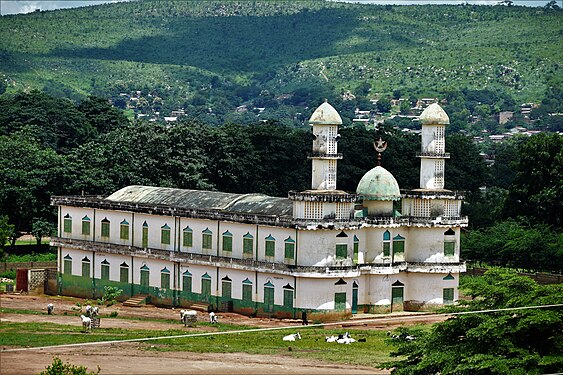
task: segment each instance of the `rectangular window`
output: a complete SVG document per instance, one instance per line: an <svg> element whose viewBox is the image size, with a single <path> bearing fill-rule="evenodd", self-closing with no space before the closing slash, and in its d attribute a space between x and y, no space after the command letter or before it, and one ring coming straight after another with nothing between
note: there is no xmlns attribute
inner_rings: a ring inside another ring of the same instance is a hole
<svg viewBox="0 0 563 375"><path fill-rule="evenodd" d="M161 288L164 289L170 289L170 273L164 272L162 272L161 275Z"/></svg>
<svg viewBox="0 0 563 375"><path fill-rule="evenodd" d="M403 255L404 253L404 248L405 242L403 241L393 241L393 251L395 255Z"/></svg>
<svg viewBox="0 0 563 375"><path fill-rule="evenodd" d="M288 289L284 289L284 301L283 303L284 307L289 308L293 308L293 290Z"/></svg>
<svg viewBox="0 0 563 375"><path fill-rule="evenodd" d="M170 229L166 229L164 228L162 229L161 230L161 244L166 245L170 245Z"/></svg>
<svg viewBox="0 0 563 375"><path fill-rule="evenodd" d="M109 280L110 268L109 264L102 264L101 267L101 279L104 280Z"/></svg>
<svg viewBox="0 0 563 375"><path fill-rule="evenodd" d="M90 277L90 262L82 262L82 276L85 277Z"/></svg>
<svg viewBox="0 0 563 375"><path fill-rule="evenodd" d="M251 302L252 300L252 285L248 284L243 284L242 291L242 297L243 301L247 302Z"/></svg>
<svg viewBox="0 0 563 375"><path fill-rule="evenodd" d="M72 275L72 260L66 259L64 261L64 274Z"/></svg>
<svg viewBox="0 0 563 375"><path fill-rule="evenodd" d="M64 218L63 223L63 231L66 233L71 233L72 231L72 219L70 218Z"/></svg>
<svg viewBox="0 0 563 375"><path fill-rule="evenodd" d="M210 234L204 233L202 236L202 248L205 249L212 249L212 234Z"/></svg>
<svg viewBox="0 0 563 375"><path fill-rule="evenodd" d="M383 256L390 256L390 242L384 242L383 245Z"/></svg>
<svg viewBox="0 0 563 375"><path fill-rule="evenodd" d="M452 304L454 301L454 288L444 288L443 291L443 303L446 304Z"/></svg>
<svg viewBox="0 0 563 375"><path fill-rule="evenodd" d="M83 220L82 223L82 232L81 230L82 235L90 235L90 221L88 220Z"/></svg>
<svg viewBox="0 0 563 375"><path fill-rule="evenodd" d="M345 311L346 307L346 294L345 292L343 293L335 293L335 311Z"/></svg>
<svg viewBox="0 0 563 375"><path fill-rule="evenodd" d="M183 246L188 247L192 247L193 245L193 232L191 231L185 231L187 230L183 231Z"/></svg>
<svg viewBox="0 0 563 375"><path fill-rule="evenodd" d="M347 258L348 254L347 253L347 245L345 244L337 244L336 247L336 258L339 259L343 259Z"/></svg>
<svg viewBox="0 0 563 375"><path fill-rule="evenodd" d="M294 243L286 242L285 245L285 258L293 260L294 259L295 245Z"/></svg>
<svg viewBox="0 0 563 375"><path fill-rule="evenodd" d="M123 240L128 240L129 238L129 225L127 224L120 224L120 239Z"/></svg>
<svg viewBox="0 0 563 375"><path fill-rule="evenodd" d="M249 238L244 238L243 241L243 254L253 254L253 239Z"/></svg>
<svg viewBox="0 0 563 375"><path fill-rule="evenodd" d="M186 292L191 293L192 291L192 277L190 276L183 276L183 291Z"/></svg>
<svg viewBox="0 0 563 375"><path fill-rule="evenodd" d="M109 238L110 234L110 222L108 221L102 221L101 224L101 236Z"/></svg>
<svg viewBox="0 0 563 375"><path fill-rule="evenodd" d="M231 252L232 250L232 236L230 236L224 235L222 238L222 245L223 251L226 251Z"/></svg>
<svg viewBox="0 0 563 375"><path fill-rule="evenodd" d="M265 256L268 257L274 257L275 255L275 241L270 240L266 240L268 241L265 241Z"/></svg>
<svg viewBox="0 0 563 375"><path fill-rule="evenodd" d="M148 248L148 227L143 227L142 230L142 247L144 248Z"/></svg>
<svg viewBox="0 0 563 375"><path fill-rule="evenodd" d="M128 273L129 270L128 267L120 267L120 282L123 283L128 283L129 280Z"/></svg>
<svg viewBox="0 0 563 375"><path fill-rule="evenodd" d="M444 242L444 256L454 256L455 254L455 242Z"/></svg>

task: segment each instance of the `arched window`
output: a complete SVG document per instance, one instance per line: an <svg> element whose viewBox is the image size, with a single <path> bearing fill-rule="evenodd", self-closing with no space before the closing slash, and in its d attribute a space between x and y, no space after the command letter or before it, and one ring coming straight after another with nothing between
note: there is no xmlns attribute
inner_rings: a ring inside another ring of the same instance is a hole
<svg viewBox="0 0 563 375"><path fill-rule="evenodd" d="M90 269L91 269L90 265L90 260L86 257L85 256L82 260L82 276L85 277L91 277Z"/></svg>
<svg viewBox="0 0 563 375"><path fill-rule="evenodd" d="M71 275L72 273L72 257L68 254L63 258L64 260L64 266L63 273L66 274Z"/></svg>
<svg viewBox="0 0 563 375"><path fill-rule="evenodd" d="M161 273L161 288L164 289L170 289L170 271L165 267L160 271Z"/></svg>
<svg viewBox="0 0 563 375"><path fill-rule="evenodd" d="M202 249L204 249L208 250L212 249L212 231L207 228L203 231L202 232Z"/></svg>
<svg viewBox="0 0 563 375"><path fill-rule="evenodd" d="M444 256L455 256L455 250L456 244L455 233L451 228L444 232Z"/></svg>
<svg viewBox="0 0 563 375"><path fill-rule="evenodd" d="M252 258L253 256L253 248L254 246L253 237L248 231L243 237L243 257L246 258Z"/></svg>
<svg viewBox="0 0 563 375"><path fill-rule="evenodd" d="M72 233L72 218L68 213L64 216L63 221L63 232L68 233Z"/></svg>
<svg viewBox="0 0 563 375"><path fill-rule="evenodd" d="M192 291L192 274L187 270L182 274L183 278L183 291L186 292L191 293Z"/></svg>
<svg viewBox="0 0 563 375"><path fill-rule="evenodd" d="M290 261L294 260L295 256L295 240L294 240L290 237L288 237L288 238L284 240L284 256L286 260L286 261Z"/></svg>
<svg viewBox="0 0 563 375"><path fill-rule="evenodd" d="M107 238L111 237L110 236L110 222L107 218L102 219L101 224L101 236Z"/></svg>
<svg viewBox="0 0 563 375"><path fill-rule="evenodd" d="M222 250L226 252L232 252L232 235L227 229L222 235Z"/></svg>
<svg viewBox="0 0 563 375"><path fill-rule="evenodd" d="M143 287L147 287L149 286L150 276L150 270L148 266L144 265L140 268L140 285Z"/></svg>
<svg viewBox="0 0 563 375"><path fill-rule="evenodd" d="M161 244L164 245L170 245L171 239L171 232L170 227L166 224L161 227Z"/></svg>
<svg viewBox="0 0 563 375"><path fill-rule="evenodd" d="M267 312L273 312L274 306L274 293L275 291L274 286L269 280L264 286L264 311Z"/></svg>
<svg viewBox="0 0 563 375"><path fill-rule="evenodd" d="M286 308L293 308L294 296L294 288L288 283L283 287L284 295L283 306Z"/></svg>
<svg viewBox="0 0 563 375"><path fill-rule="evenodd" d="M82 235L90 235L91 221L89 217L88 216L84 216L82 219L82 226L81 231Z"/></svg>
<svg viewBox="0 0 563 375"><path fill-rule="evenodd" d="M270 234L269 236L265 238L265 256L268 257L275 257L275 238Z"/></svg>
<svg viewBox="0 0 563 375"><path fill-rule="evenodd" d="M101 279L104 280L109 280L110 270L110 264L105 258L101 263Z"/></svg>
<svg viewBox="0 0 563 375"><path fill-rule="evenodd" d="M242 283L242 300L245 302L252 302L253 298L252 297L252 283L247 277Z"/></svg>
<svg viewBox="0 0 563 375"><path fill-rule="evenodd" d="M390 256L391 242L390 243L391 236L390 232L388 230L384 232L383 237L383 256L387 256L386 257Z"/></svg>
<svg viewBox="0 0 563 375"><path fill-rule="evenodd" d="M120 224L120 239L123 240L129 240L129 223L124 219Z"/></svg>
<svg viewBox="0 0 563 375"><path fill-rule="evenodd" d="M124 262L120 264L120 282L123 283L128 283L129 281L129 267L127 263Z"/></svg>
<svg viewBox="0 0 563 375"><path fill-rule="evenodd" d="M359 238L355 235L354 234L353 251L353 259L354 263L358 263L359 249Z"/></svg>
<svg viewBox="0 0 563 375"><path fill-rule="evenodd" d="M202 275L201 284L201 293L204 298L209 298L211 295L211 276L206 273Z"/></svg>
<svg viewBox="0 0 563 375"><path fill-rule="evenodd" d="M222 297L226 299L231 299L232 293L232 280L227 276L226 276L220 281L222 281L221 285L222 289Z"/></svg>
<svg viewBox="0 0 563 375"><path fill-rule="evenodd" d="M149 236L149 227L146 221L144 221L142 227L142 247L144 248L148 248Z"/></svg>
<svg viewBox="0 0 563 375"><path fill-rule="evenodd" d="M404 254L405 244L405 238L399 235L398 235L393 238L393 252L394 256L401 256Z"/></svg>

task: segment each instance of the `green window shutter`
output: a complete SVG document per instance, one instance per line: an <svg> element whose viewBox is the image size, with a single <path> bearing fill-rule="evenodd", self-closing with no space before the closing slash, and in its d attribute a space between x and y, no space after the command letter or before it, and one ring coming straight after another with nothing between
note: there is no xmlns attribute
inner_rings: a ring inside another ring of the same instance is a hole
<svg viewBox="0 0 563 375"><path fill-rule="evenodd" d="M120 269L120 282L123 283L128 283L129 281L129 268L124 266L121 266Z"/></svg>
<svg viewBox="0 0 563 375"><path fill-rule="evenodd" d="M405 244L404 240L394 240L393 243L393 251L395 255L403 254L404 252L404 244Z"/></svg>
<svg viewBox="0 0 563 375"><path fill-rule="evenodd" d="M64 274L72 275L72 259L64 259Z"/></svg>
<svg viewBox="0 0 563 375"><path fill-rule="evenodd" d="M161 288L164 289L170 289L170 273L165 267L161 272Z"/></svg>
<svg viewBox="0 0 563 375"><path fill-rule="evenodd" d="M264 310L266 312L272 312L274 307L274 288L272 287L265 286L264 289L264 305L265 303Z"/></svg>
<svg viewBox="0 0 563 375"><path fill-rule="evenodd" d="M102 261L101 268L101 279L104 280L109 280L110 268L110 267L109 263L103 263Z"/></svg>
<svg viewBox="0 0 563 375"><path fill-rule="evenodd" d="M286 259L294 259L295 248L295 244L291 242L285 242L285 248L284 255Z"/></svg>
<svg viewBox="0 0 563 375"><path fill-rule="evenodd" d="M454 288L444 288L443 291L443 303L446 304L452 304L454 301Z"/></svg>
<svg viewBox="0 0 563 375"><path fill-rule="evenodd" d="M390 256L390 242L388 241L383 243L383 255L386 256Z"/></svg>
<svg viewBox="0 0 563 375"><path fill-rule="evenodd" d="M273 240L266 240L265 243L265 256L270 257L274 257L275 255L275 241Z"/></svg>
<svg viewBox="0 0 563 375"><path fill-rule="evenodd" d="M183 277L183 291L186 292L191 293L192 291L192 279L191 275L188 275L184 274Z"/></svg>
<svg viewBox="0 0 563 375"><path fill-rule="evenodd" d="M246 254L253 254L253 239L251 238L243 238L243 253Z"/></svg>
<svg viewBox="0 0 563 375"><path fill-rule="evenodd" d="M83 259L82 264L82 276L85 277L90 277L90 261L84 261Z"/></svg>
<svg viewBox="0 0 563 375"><path fill-rule="evenodd" d="M337 244L336 247L336 258L339 259L343 259L347 258L348 254L347 253L347 245L345 244Z"/></svg>
<svg viewBox="0 0 563 375"><path fill-rule="evenodd" d="M142 230L142 247L144 248L148 248L148 231L149 229L147 224L146 226L146 221L143 225Z"/></svg>
<svg viewBox="0 0 563 375"><path fill-rule="evenodd" d="M202 233L202 248L205 249L212 249L212 232L208 229L206 228Z"/></svg>
<svg viewBox="0 0 563 375"><path fill-rule="evenodd" d="M191 229L187 228L183 230L183 246L188 247L192 247L193 245L193 233Z"/></svg>
<svg viewBox="0 0 563 375"><path fill-rule="evenodd" d="M232 235L231 233L227 231L228 232L223 233L222 240L222 247L223 251L226 251L231 252L232 250Z"/></svg>
<svg viewBox="0 0 563 375"><path fill-rule="evenodd" d="M392 287L392 304L403 304L404 300L404 287Z"/></svg>
<svg viewBox="0 0 563 375"><path fill-rule="evenodd" d="M202 295L207 297L211 295L211 279L202 278L202 282L201 280L202 286Z"/></svg>
<svg viewBox="0 0 563 375"><path fill-rule="evenodd" d="M128 240L129 238L129 224L125 221L121 223L120 224L120 239L123 240Z"/></svg>
<svg viewBox="0 0 563 375"><path fill-rule="evenodd" d="M345 311L346 307L346 294L345 292L343 293L335 293L335 311Z"/></svg>
<svg viewBox="0 0 563 375"><path fill-rule="evenodd" d="M161 228L161 244L166 245L170 245L170 228L166 225L162 227Z"/></svg>
<svg viewBox="0 0 563 375"><path fill-rule="evenodd" d="M66 233L72 233L72 218L68 215L64 217L63 224L63 231Z"/></svg>
<svg viewBox="0 0 563 375"><path fill-rule="evenodd" d="M81 231L82 235L90 235L91 222L89 218L88 217L84 217L82 220L82 226Z"/></svg>
<svg viewBox="0 0 563 375"><path fill-rule="evenodd" d="M104 237L109 238L110 234L110 224L109 220L105 219L101 221L101 236Z"/></svg>
<svg viewBox="0 0 563 375"><path fill-rule="evenodd" d="M294 293L293 290L289 289L284 289L284 301L283 303L284 307L289 308L293 308L293 297Z"/></svg>
<svg viewBox="0 0 563 375"><path fill-rule="evenodd" d="M250 284L243 284L242 289L242 300L246 302L251 302L252 300L252 285Z"/></svg>
<svg viewBox="0 0 563 375"><path fill-rule="evenodd" d="M444 255L447 256L454 256L455 254L455 242L449 241L445 242L444 243Z"/></svg>

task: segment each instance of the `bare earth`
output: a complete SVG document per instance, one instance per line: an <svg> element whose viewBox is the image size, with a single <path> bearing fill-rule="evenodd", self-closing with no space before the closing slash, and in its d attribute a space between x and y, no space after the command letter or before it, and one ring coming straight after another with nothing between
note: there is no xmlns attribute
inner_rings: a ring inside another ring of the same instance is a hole
<svg viewBox="0 0 563 375"><path fill-rule="evenodd" d="M144 350L152 343L136 343L102 344L83 347L67 347L11 352L0 352L0 374L37 374L52 362L53 356L57 355L64 361L83 366L95 371L98 365L102 368L100 374L183 374L191 373L204 374L386 374L390 372L367 367L329 363L320 361L289 358L281 355L276 356L256 355L241 353L221 353L161 352ZM53 303L55 307L54 315L37 315L4 313L0 314L0 322L44 322L80 326L82 321L75 315L78 311L77 302L84 303L83 300L65 297L33 296L10 294L0 294L0 307L14 309L42 311L46 312L47 303ZM163 319L179 319L179 310L151 306L132 308L118 304L101 310L103 316L117 310L120 317ZM411 316L405 321L397 320L397 315L354 326L344 322L331 328L343 326L348 330L356 328L367 329L392 329L400 325L411 324L418 322L432 322L444 320L444 317L422 316ZM180 324L142 320L102 319L102 326L108 328L163 330L182 328ZM251 318L231 313L218 313L220 322L239 324L257 327L268 327L300 325L300 321L288 320ZM208 326L200 326L196 329L202 332L216 329ZM209 317L204 313L198 313L198 321L205 321ZM2 350L10 348L2 345Z"/></svg>

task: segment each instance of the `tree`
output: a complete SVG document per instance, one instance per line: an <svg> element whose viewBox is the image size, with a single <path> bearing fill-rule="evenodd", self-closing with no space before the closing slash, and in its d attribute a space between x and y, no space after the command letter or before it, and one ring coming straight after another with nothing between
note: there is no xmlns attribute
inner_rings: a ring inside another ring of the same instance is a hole
<svg viewBox="0 0 563 375"><path fill-rule="evenodd" d="M0 260L3 258L4 254L4 246L13 235L14 230L14 226L11 224L9 224L9 220L8 216L4 215L0 215Z"/></svg>
<svg viewBox="0 0 563 375"><path fill-rule="evenodd" d="M504 214L509 217L525 216L535 221L553 225L559 228L563 225L563 218L561 214L563 210L563 135L541 133L530 138L518 147L518 159L515 165L516 176L510 188L505 207Z"/></svg>
<svg viewBox="0 0 563 375"><path fill-rule="evenodd" d="M97 371L88 371L88 367L74 365L69 362L64 363L60 358L55 356L51 365L48 365L39 375L96 375L100 373L100 368L98 365Z"/></svg>
<svg viewBox="0 0 563 375"><path fill-rule="evenodd" d="M84 114L87 121L92 128L96 129L98 134L103 134L115 129L125 126L128 122L122 111L112 106L108 100L101 98L92 96L85 100L78 106L78 110Z"/></svg>
<svg viewBox="0 0 563 375"><path fill-rule="evenodd" d="M386 113L390 112L391 108L391 103L389 99L387 98L382 98L378 100L376 104L377 110L382 113Z"/></svg>
<svg viewBox="0 0 563 375"><path fill-rule="evenodd" d="M48 221L43 218L34 218L32 225L31 233L36 239L37 245L41 245L42 238L51 236L55 231L55 227L52 223Z"/></svg>
<svg viewBox="0 0 563 375"><path fill-rule="evenodd" d="M398 349L391 355L405 357L385 364L381 367L393 368L392 374L458 374L462 375L499 374L536 374L555 373L563 369L563 330L563 308L543 308L458 315L435 325L430 331L402 329L401 333L415 336L416 340L394 340ZM515 272L499 269L491 269L483 277L471 278L464 282L462 287L466 295L471 297L472 301L460 302L460 308L453 307L450 311L468 312L472 310L512 308L563 303L563 284L539 285L529 278L518 276Z"/></svg>
<svg viewBox="0 0 563 375"><path fill-rule="evenodd" d="M553 1L549 1L544 7L544 9L560 9L559 5L557 5L557 1L555 0L551 0Z"/></svg>

